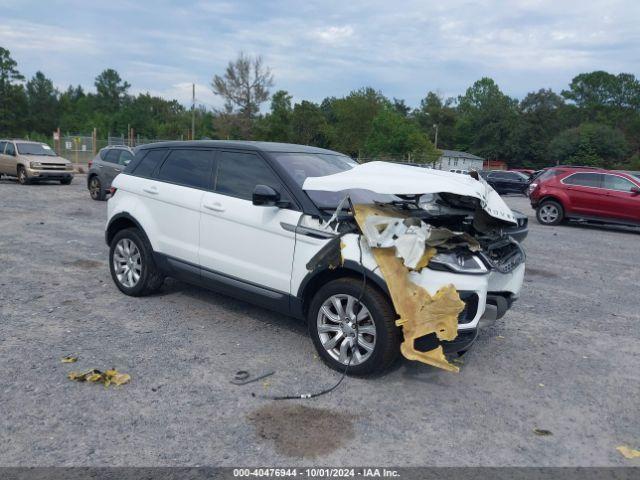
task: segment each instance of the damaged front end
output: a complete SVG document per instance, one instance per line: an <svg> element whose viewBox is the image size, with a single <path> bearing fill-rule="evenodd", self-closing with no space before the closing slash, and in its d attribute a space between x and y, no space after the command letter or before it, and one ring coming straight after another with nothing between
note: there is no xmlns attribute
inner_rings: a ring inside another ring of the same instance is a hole
<svg viewBox="0 0 640 480"><path fill-rule="evenodd" d="M398 318L396 324L402 328L404 339L400 352L407 358L450 371L458 371L458 367L448 361L445 352L464 350L475 339L479 322L485 315L492 320L501 317L518 295L523 281L525 254L519 244L508 232L518 225L518 221L503 200L482 179L406 166L373 162L334 175L307 178L303 189L345 193L344 199L330 217L321 219L303 218L304 227L335 236L306 264L309 270L320 268L339 268L345 260L357 260L366 268L383 278ZM385 201L359 203L350 201L352 191L361 189L391 196Z"/></svg>

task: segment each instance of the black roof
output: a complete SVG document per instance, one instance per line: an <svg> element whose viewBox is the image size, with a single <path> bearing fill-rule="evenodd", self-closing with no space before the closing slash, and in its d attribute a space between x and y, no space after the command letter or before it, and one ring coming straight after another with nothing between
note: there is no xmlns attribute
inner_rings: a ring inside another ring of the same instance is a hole
<svg viewBox="0 0 640 480"><path fill-rule="evenodd" d="M310 146L294 144L273 142L255 141L227 140L196 140L194 141L171 141L152 143L139 146L138 149L144 149L164 147L174 148L179 147L216 147L239 148L267 152L309 153L340 154L331 150Z"/></svg>

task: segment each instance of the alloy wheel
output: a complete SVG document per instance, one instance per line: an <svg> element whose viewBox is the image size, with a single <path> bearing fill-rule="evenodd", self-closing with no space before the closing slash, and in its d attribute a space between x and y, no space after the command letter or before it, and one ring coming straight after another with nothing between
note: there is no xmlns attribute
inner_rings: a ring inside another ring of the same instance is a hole
<svg viewBox="0 0 640 480"><path fill-rule="evenodd" d="M138 282L140 278L142 270L142 263L140 251L135 243L130 238L122 238L116 245L113 255L113 264L116 277L119 282L124 286L128 288L133 288Z"/></svg>
<svg viewBox="0 0 640 480"><path fill-rule="evenodd" d="M98 177L94 176L91 180L89 186L89 188L90 194L93 199L97 199L99 198L101 186Z"/></svg>
<svg viewBox="0 0 640 480"><path fill-rule="evenodd" d="M547 204L540 207L539 216L541 220L545 223L551 223L555 222L558 218L560 214L558 209L555 205L551 204Z"/></svg>
<svg viewBox="0 0 640 480"><path fill-rule="evenodd" d="M374 351L376 340L376 327L370 312L365 305L359 302L357 298L346 294L338 294L330 297L324 302L318 312L317 319L317 328L321 344L330 356L344 365L357 365L367 361Z"/></svg>

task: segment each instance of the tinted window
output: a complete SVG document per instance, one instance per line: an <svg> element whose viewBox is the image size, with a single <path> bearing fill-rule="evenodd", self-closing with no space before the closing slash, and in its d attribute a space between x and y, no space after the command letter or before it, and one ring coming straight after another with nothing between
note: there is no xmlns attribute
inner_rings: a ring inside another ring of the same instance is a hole
<svg viewBox="0 0 640 480"><path fill-rule="evenodd" d="M104 161L111 163L118 163L118 159L120 154L120 150L116 149L110 149L103 158Z"/></svg>
<svg viewBox="0 0 640 480"><path fill-rule="evenodd" d="M604 188L614 190L626 192L630 191L632 187L636 186L630 181L622 177L613 175L604 175Z"/></svg>
<svg viewBox="0 0 640 480"><path fill-rule="evenodd" d="M134 156L132 153L127 150L122 150L119 155L118 164L124 166L128 165L128 163L132 160L133 160Z"/></svg>
<svg viewBox="0 0 640 480"><path fill-rule="evenodd" d="M151 177L156 168L162 160L166 153L166 149L154 149L149 151L142 159L137 166L133 172L135 175L145 177Z"/></svg>
<svg viewBox="0 0 640 480"><path fill-rule="evenodd" d="M518 175L514 173L506 172L493 172L489 175L491 179L506 180L513 180L517 181L521 179L522 178Z"/></svg>
<svg viewBox="0 0 640 480"><path fill-rule="evenodd" d="M10 155L15 155L15 148L13 144L14 143L8 142L6 148L5 154Z"/></svg>
<svg viewBox="0 0 640 480"><path fill-rule="evenodd" d="M563 182L566 184L573 185L591 187L601 187L602 183L602 176L604 175L593 173L575 173L565 178Z"/></svg>
<svg viewBox="0 0 640 480"><path fill-rule="evenodd" d="M158 180L163 180L179 184L196 188L209 188L211 181L211 174L213 162L213 152L204 150L172 150L162 166L157 176Z"/></svg>
<svg viewBox="0 0 640 480"><path fill-rule="evenodd" d="M0 153L1 155L4 151L4 147L5 148L7 142L5 141L1 141L0 144Z"/></svg>
<svg viewBox="0 0 640 480"><path fill-rule="evenodd" d="M219 152L218 157L218 170L215 189L218 193L242 198L251 201L254 188L259 184L270 186L278 191L284 196L282 190L280 181L268 166L263 159L253 154L236 152Z"/></svg>

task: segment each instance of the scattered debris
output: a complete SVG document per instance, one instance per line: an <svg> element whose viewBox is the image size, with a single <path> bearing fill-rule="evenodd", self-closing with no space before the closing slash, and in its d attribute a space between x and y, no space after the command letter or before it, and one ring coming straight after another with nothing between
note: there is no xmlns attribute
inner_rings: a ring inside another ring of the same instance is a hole
<svg viewBox="0 0 640 480"><path fill-rule="evenodd" d="M73 356L69 355L70 356L66 356L61 359L61 363L73 363L77 362L78 358L77 356Z"/></svg>
<svg viewBox="0 0 640 480"><path fill-rule="evenodd" d="M75 372L71 372L68 374L68 378L75 381L82 382L103 383L107 388L110 384L123 385L130 382L131 378L129 374L121 373L114 369L112 369L102 372L96 368L83 373Z"/></svg>
<svg viewBox="0 0 640 480"><path fill-rule="evenodd" d="M272 375L276 372L272 370L264 372L257 375L252 376L248 371L244 370L240 370L235 373L234 377L231 381L231 383L237 385L241 385L248 384Z"/></svg>
<svg viewBox="0 0 640 480"><path fill-rule="evenodd" d="M533 431L536 435L541 436L551 436L552 434L552 432L550 430L534 428Z"/></svg>
<svg viewBox="0 0 640 480"><path fill-rule="evenodd" d="M640 450L633 449L627 446L623 445L616 447L616 451L617 449L625 458L629 459L640 458Z"/></svg>

